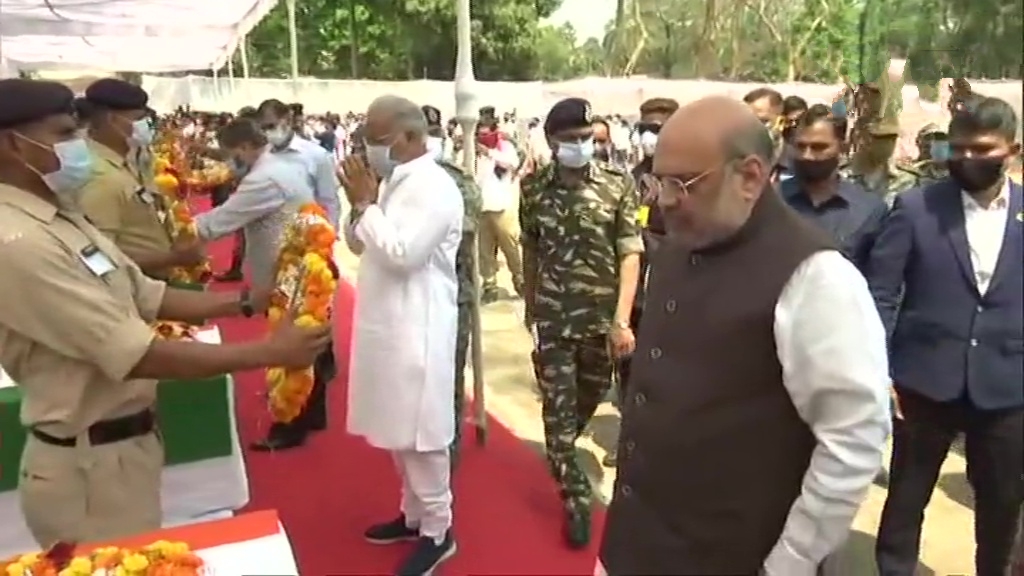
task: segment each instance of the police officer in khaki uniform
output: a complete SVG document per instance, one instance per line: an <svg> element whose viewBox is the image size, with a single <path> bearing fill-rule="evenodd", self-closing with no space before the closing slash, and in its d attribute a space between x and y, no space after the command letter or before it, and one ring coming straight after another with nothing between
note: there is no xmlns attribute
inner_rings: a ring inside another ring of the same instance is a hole
<svg viewBox="0 0 1024 576"><path fill-rule="evenodd" d="M153 127L147 115L148 96L142 88L119 79L105 78L96 81L87 88L85 95L88 118L89 146L95 159L91 177L81 193L81 206L86 216L148 275L165 280L171 267L198 264L204 259L199 243L175 244L164 198L153 189L149 146L153 138Z"/></svg>
<svg viewBox="0 0 1024 576"><path fill-rule="evenodd" d="M96 162L78 131L72 111L73 92L61 84L19 79L0 80L0 292L0 363L18 385L22 395L22 422L29 432L22 458L19 491L26 523L40 545L46 548L58 541L92 541L110 539L158 528L161 524L160 479L164 451L153 414L157 378L198 378L268 366L310 366L329 340L329 329L304 329L285 322L264 341L224 345L157 340L147 323L157 317L193 322L236 314L251 315L262 309L270 294L205 293L174 289L144 275L136 264L78 211L79 195Z"/></svg>

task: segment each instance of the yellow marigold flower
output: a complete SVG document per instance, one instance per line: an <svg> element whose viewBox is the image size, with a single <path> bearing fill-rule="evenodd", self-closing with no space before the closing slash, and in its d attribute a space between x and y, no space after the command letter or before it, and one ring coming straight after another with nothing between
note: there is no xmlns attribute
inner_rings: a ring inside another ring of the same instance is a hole
<svg viewBox="0 0 1024 576"><path fill-rule="evenodd" d="M36 563L39 559L40 554L36 553L31 553L23 555L19 558L18 563L24 565L30 565Z"/></svg>
<svg viewBox="0 0 1024 576"><path fill-rule="evenodd" d="M143 554L133 553L124 558L121 564L127 572L141 572L149 567L149 561Z"/></svg>
<svg viewBox="0 0 1024 576"><path fill-rule="evenodd" d="M84 576L91 576L93 573L93 566L90 559L82 557L74 557L66 569L70 571L77 576L79 575Z"/></svg>
<svg viewBox="0 0 1024 576"><path fill-rule="evenodd" d="M161 173L154 177L153 182L162 192L170 192L176 190L179 185L179 182L177 178L171 174L167 173Z"/></svg>
<svg viewBox="0 0 1024 576"><path fill-rule="evenodd" d="M8 565L5 570L7 576L25 576L26 572L25 566L18 562L15 562Z"/></svg>

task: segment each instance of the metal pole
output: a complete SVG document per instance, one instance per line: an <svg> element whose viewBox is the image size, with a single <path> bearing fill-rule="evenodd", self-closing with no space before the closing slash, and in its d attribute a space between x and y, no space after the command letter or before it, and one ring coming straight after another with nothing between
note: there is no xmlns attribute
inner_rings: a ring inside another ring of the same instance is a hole
<svg viewBox="0 0 1024 576"><path fill-rule="evenodd" d="M227 69L229 80L229 86L232 93L235 91L235 82L234 59L234 53L232 53L227 62Z"/></svg>
<svg viewBox="0 0 1024 576"><path fill-rule="evenodd" d="M298 46L296 20L296 0L286 0L287 16L289 32L290 55L291 71L291 79L293 95L293 100L297 101L299 89L298 80L299 74Z"/></svg>
<svg viewBox="0 0 1024 576"><path fill-rule="evenodd" d="M469 175L475 174L476 153L475 136L478 114L476 84L473 68L470 0L457 0L457 59L455 77L456 116L462 129L463 139L463 165ZM487 439L488 417L486 409L480 302L481 282L479 270L480 253L479 248L479 236L477 238L473 262L474 300L472 308L471 356L473 376L474 421L478 445L484 445Z"/></svg>
<svg viewBox="0 0 1024 576"><path fill-rule="evenodd" d="M243 78L248 79L250 76L250 72L248 54L248 36L242 38L240 45L240 60Z"/></svg>

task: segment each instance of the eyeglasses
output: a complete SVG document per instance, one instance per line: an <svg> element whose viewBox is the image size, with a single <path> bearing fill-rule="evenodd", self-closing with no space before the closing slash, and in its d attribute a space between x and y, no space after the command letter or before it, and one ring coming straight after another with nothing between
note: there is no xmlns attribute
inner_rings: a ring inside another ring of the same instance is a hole
<svg viewBox="0 0 1024 576"><path fill-rule="evenodd" d="M691 195L691 187L719 169L716 167L692 176L687 175L681 176L658 176L651 174L646 174L641 177L641 184L646 190L645 197L654 197L663 193L673 196L682 196L687 197Z"/></svg>

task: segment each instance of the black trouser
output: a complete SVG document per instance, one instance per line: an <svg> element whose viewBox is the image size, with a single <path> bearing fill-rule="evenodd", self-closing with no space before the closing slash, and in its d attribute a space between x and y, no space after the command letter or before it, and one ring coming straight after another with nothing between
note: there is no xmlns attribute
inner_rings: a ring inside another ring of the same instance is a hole
<svg viewBox="0 0 1024 576"><path fill-rule="evenodd" d="M327 423L327 412L326 395L327 385L337 374L336 361L332 345L318 356L314 364L314 381L310 396L304 409L295 419L288 423L277 423L273 424L269 433L271 437L290 438L304 438L310 431L326 429Z"/></svg>
<svg viewBox="0 0 1024 576"><path fill-rule="evenodd" d="M909 391L900 391L899 396L903 417L899 433L894 435L888 494L883 510L876 548L876 555L880 576L912 576L917 566L924 512L939 476L940 468L956 435L964 432L966 443L967 479L975 495L976 576L1005 576L1010 562L1024 494L1024 408L985 410L977 408L967 399L950 402L938 402Z"/></svg>

